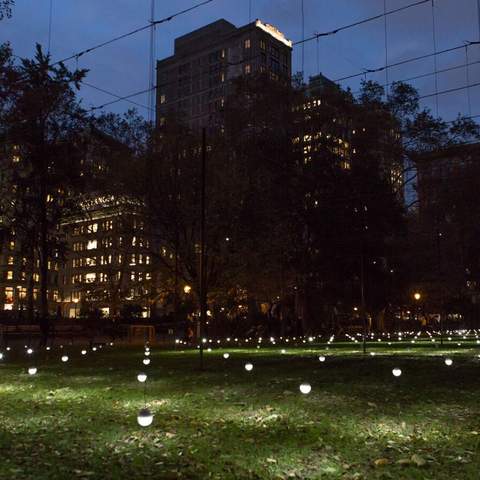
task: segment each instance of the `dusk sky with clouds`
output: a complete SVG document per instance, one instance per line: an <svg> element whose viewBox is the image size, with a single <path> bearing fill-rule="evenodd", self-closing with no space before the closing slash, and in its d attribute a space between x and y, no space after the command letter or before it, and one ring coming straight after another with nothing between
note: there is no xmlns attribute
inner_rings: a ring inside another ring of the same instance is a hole
<svg viewBox="0 0 480 480"><path fill-rule="evenodd" d="M51 51L54 60L60 59L146 24L150 14L150 0L53 0ZM385 65L384 20L380 19L305 44L305 77L321 72L330 78L335 79ZM89 69L88 82L120 95L126 95L148 88L149 32L144 31L81 57L77 66ZM388 16L388 63L393 63L417 56L433 52L431 3L426 3ZM175 38L223 17L239 27L249 22L249 0L215 0L209 4L158 26L156 36L156 57L160 59L172 54ZM48 42L50 0L16 0L12 18L0 22L0 42L10 41L16 55L31 56L36 42L46 46ZM305 37L333 29L384 12L384 0L304 0L305 22ZM437 51L460 45L467 41L479 41L479 17L477 0L434 0L436 25ZM252 0L252 20L257 18L274 25L293 41L302 39L301 0ZM454 118L458 113L480 115L480 86L470 88L470 113L466 89L439 96L439 114L447 120ZM390 82L433 72L435 62L430 58L389 69ZM438 91L466 86L467 74L465 67L438 74ZM156 20L201 2L200 0L156 0ZM468 47L469 84L480 83L480 45ZM463 48L454 52L437 56L437 66L439 70L466 63L467 51ZM81 92L86 107L102 104L112 100L111 96L85 86ZM412 82L424 96L435 92L434 76L430 76ZM414 3L414 0L387 0L387 11ZM301 46L293 50L293 71L301 70ZM106 108L112 111L121 112L130 107L124 101ZM359 77L342 83L355 91L361 81ZM367 78L385 83L385 72L367 75ZM424 99L422 104L434 110L434 97ZM134 97L138 102L147 103L147 94ZM76 60L71 60L68 65L75 68Z"/></svg>

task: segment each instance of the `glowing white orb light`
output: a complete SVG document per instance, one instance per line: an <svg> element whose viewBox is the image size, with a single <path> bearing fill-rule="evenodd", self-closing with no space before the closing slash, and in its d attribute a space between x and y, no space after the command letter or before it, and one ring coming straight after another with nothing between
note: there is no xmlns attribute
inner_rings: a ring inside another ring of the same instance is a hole
<svg viewBox="0 0 480 480"><path fill-rule="evenodd" d="M224 353L223 356L224 359L228 359L230 355L229 353Z"/></svg>
<svg viewBox="0 0 480 480"><path fill-rule="evenodd" d="M137 376L137 380L141 383L142 383L146 382L147 378L147 375L144 373L139 373Z"/></svg>
<svg viewBox="0 0 480 480"><path fill-rule="evenodd" d="M253 370L253 364L251 363L246 363L245 366L245 370L250 372L251 371Z"/></svg>
<svg viewBox="0 0 480 480"><path fill-rule="evenodd" d="M286 354L286 350L284 349L282 349L281 352L281 354Z"/></svg>
<svg viewBox="0 0 480 480"><path fill-rule="evenodd" d="M140 410L138 414L137 419L138 424L142 427L147 427L151 425L153 421L153 415L149 409L148 408L144 408Z"/></svg>
<svg viewBox="0 0 480 480"><path fill-rule="evenodd" d="M302 383L299 388L301 393L307 395L305 394L309 394L311 391L311 385L307 383Z"/></svg>
<svg viewBox="0 0 480 480"><path fill-rule="evenodd" d="M402 370L399 368L395 368L392 370L392 374L396 377L400 377L402 374Z"/></svg>
<svg viewBox="0 0 480 480"><path fill-rule="evenodd" d="M27 354L31 355L33 353L33 349L29 348L27 350Z"/></svg>
<svg viewBox="0 0 480 480"><path fill-rule="evenodd" d="M11 347L6 347L6 350L9 351L11 350Z"/></svg>
<svg viewBox="0 0 480 480"><path fill-rule="evenodd" d="M145 358L144 360L143 358L143 363L144 365L148 365L150 364L150 360L149 358Z"/></svg>
<svg viewBox="0 0 480 480"><path fill-rule="evenodd" d="M31 375L35 375L37 372L37 368L35 367L32 367L28 368L28 374Z"/></svg>
<svg viewBox="0 0 480 480"><path fill-rule="evenodd" d="M50 351L51 349L50 345L49 347L48 345L46 348L47 351Z"/></svg>
<svg viewBox="0 0 480 480"><path fill-rule="evenodd" d="M85 349L81 351L81 355L86 355L87 351Z"/></svg>
<svg viewBox="0 0 480 480"><path fill-rule="evenodd" d="M319 356L319 361L321 362L325 362L326 358L325 356Z"/></svg>
<svg viewBox="0 0 480 480"><path fill-rule="evenodd" d="M453 364L453 360L449 358L446 358L445 361L445 365L450 366Z"/></svg>
<svg viewBox="0 0 480 480"><path fill-rule="evenodd" d="M146 357L150 356L150 351L147 350L144 352L145 356L148 356Z"/></svg>
<svg viewBox="0 0 480 480"><path fill-rule="evenodd" d="M65 363L66 362L70 359L69 358L67 355L65 355L61 357L61 361Z"/></svg>
<svg viewBox="0 0 480 480"><path fill-rule="evenodd" d="M4 356L3 353L0 353L0 360L2 360Z"/></svg>
<svg viewBox="0 0 480 480"><path fill-rule="evenodd" d="M93 346L92 351L96 351L97 349L98 348L94 347Z"/></svg>

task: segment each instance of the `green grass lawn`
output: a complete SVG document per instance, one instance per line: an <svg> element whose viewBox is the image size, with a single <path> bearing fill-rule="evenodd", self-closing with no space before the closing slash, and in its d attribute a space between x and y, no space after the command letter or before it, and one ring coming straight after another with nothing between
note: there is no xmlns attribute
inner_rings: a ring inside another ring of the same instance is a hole
<svg viewBox="0 0 480 480"><path fill-rule="evenodd" d="M6 353L0 364L0 479L130 479L318 479L478 479L480 475L480 352L473 343L454 348L447 354L455 361L449 368L444 363L445 352L431 344L406 342L390 346L371 344L377 355L362 356L359 345L341 344L303 348L280 346L270 349L230 349L230 358L224 361L222 349L205 353L206 372L198 372L198 353L194 351L162 351L152 347L151 365L143 367L143 348L106 347L81 357L79 347L68 347L28 357L22 349ZM135 379L140 370L148 373L146 400L154 415L154 423L146 429L137 425L136 414L144 405L143 386ZM313 388L309 395L301 395L299 384L309 382ZM35 363L39 374L30 377L25 370ZM391 372L394 367L402 368L402 377L394 378ZM252 361L254 368L250 374L244 370L245 361ZM59 359L64 352L71 357L65 365ZM318 362L318 354L326 354L325 363Z"/></svg>

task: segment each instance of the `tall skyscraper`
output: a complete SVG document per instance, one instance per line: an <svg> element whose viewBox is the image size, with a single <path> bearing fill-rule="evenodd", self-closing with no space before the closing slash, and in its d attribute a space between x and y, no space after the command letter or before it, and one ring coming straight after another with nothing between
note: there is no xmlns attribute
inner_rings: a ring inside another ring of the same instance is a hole
<svg viewBox="0 0 480 480"><path fill-rule="evenodd" d="M157 127L163 126L169 115L173 115L193 129L218 126L219 118L218 112L223 108L226 96L230 93L232 80L240 76L264 72L274 79L290 81L292 42L273 26L258 20L239 28L222 19L175 39L173 55L157 62Z"/></svg>

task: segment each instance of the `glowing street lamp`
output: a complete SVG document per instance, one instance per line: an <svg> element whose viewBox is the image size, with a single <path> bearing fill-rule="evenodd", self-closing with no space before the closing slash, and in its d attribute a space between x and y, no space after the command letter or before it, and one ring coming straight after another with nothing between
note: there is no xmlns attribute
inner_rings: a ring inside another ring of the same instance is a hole
<svg viewBox="0 0 480 480"><path fill-rule="evenodd" d="M419 301L420 300L422 296L421 297L421 293L417 292L415 292L413 296L416 301Z"/></svg>
<svg viewBox="0 0 480 480"><path fill-rule="evenodd" d="M190 285L185 285L183 289L185 294L189 294L191 292L192 288Z"/></svg>

